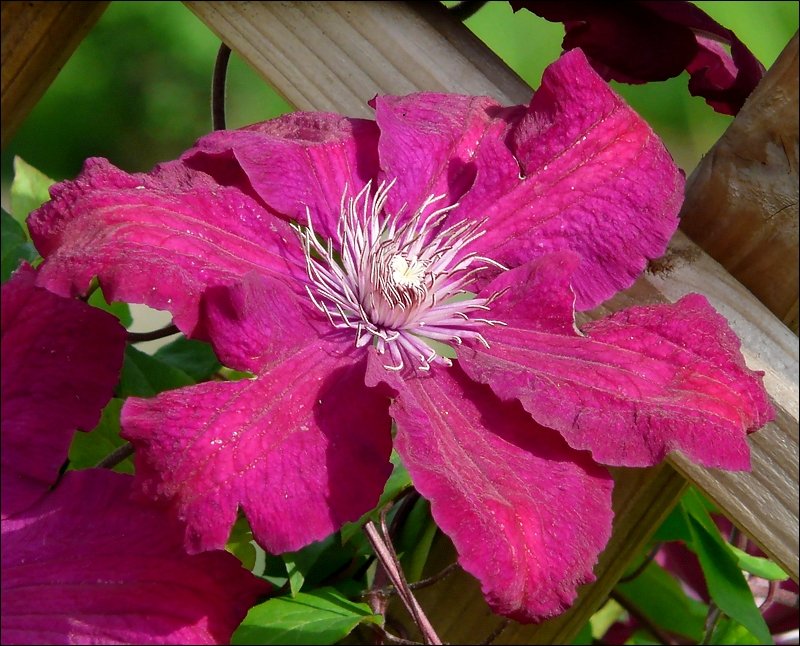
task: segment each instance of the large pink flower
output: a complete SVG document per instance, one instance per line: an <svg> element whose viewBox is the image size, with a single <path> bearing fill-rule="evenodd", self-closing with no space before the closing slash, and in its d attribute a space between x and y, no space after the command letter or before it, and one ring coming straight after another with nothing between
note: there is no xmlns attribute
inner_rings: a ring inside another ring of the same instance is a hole
<svg viewBox="0 0 800 646"><path fill-rule="evenodd" d="M235 131L220 131L204 137L178 161L162 165L149 174L128 175L99 159L89 160L80 178L54 187L52 201L33 214L28 224L44 257L40 282L61 293L81 293L96 274L108 297L169 309L184 333L210 340L225 365L256 374L254 379L181 388L148 400L131 398L123 410L124 433L136 446L137 471L147 494L172 499L187 527L187 544L199 551L223 545L239 507L247 515L257 541L273 552L299 549L374 507L388 475L392 418L397 428L394 444L441 528L454 540L463 566L479 578L495 610L525 622L553 615L572 603L577 585L593 579L592 568L611 531L611 479L598 463L650 466L675 449L710 467L745 469L750 464L745 434L763 425L772 413L758 375L745 368L734 334L700 295L669 305L633 308L578 331L573 309L589 309L632 283L650 258L661 256L676 225L684 181L657 137L593 71L578 50L552 64L529 105L504 108L489 98L436 94L375 97L375 122L322 113L297 113Z"/></svg>
<svg viewBox="0 0 800 646"><path fill-rule="evenodd" d="M70 471L58 479L75 428L91 429L111 396L121 368L126 333L113 316L73 299L66 299L34 285L35 271L23 266L2 288L2 445L3 475L2 502L2 631L4 643L55 644L80 643L226 643L251 606L268 585L246 572L232 555L220 552L189 556L183 548L183 529L168 508L131 500L132 477L99 469Z"/></svg>

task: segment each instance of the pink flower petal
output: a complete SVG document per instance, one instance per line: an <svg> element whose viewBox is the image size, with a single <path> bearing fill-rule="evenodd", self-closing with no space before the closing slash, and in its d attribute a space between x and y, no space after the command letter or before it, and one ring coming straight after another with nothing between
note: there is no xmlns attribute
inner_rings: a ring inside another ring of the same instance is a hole
<svg viewBox="0 0 800 646"><path fill-rule="evenodd" d="M666 149L650 128L591 68L580 50L573 50L548 67L524 117L514 125L509 144L521 167L522 180L509 187L508 180L498 182L494 176L478 174L475 185L462 200L456 217L473 219L488 217L487 234L474 245L479 252L512 268L553 251L569 249L579 253L583 261L574 279L578 310L590 309L633 283L651 258L661 257L678 223L677 215L682 202L684 181ZM495 147L486 147L488 159L477 162L483 167L493 167L498 156L505 165Z"/></svg>
<svg viewBox="0 0 800 646"><path fill-rule="evenodd" d="M60 297L34 285L36 273L30 266L22 266L2 288L2 517L22 511L44 494L55 481L64 462L75 430L91 430L98 422L101 410L110 399L119 376L125 342L125 331L113 316L79 301Z"/></svg>
<svg viewBox="0 0 800 646"><path fill-rule="evenodd" d="M281 220L268 214L260 205L237 190L218 186L206 175L185 169L177 161L157 167L152 173L131 175L118 170L104 159L89 159L77 180L62 182L51 189L53 198L30 216L29 225L35 244L46 259L40 270L39 284L63 295L84 294L92 277L98 276L107 299L146 304L154 308L171 311L179 328L190 335L197 324L199 297L207 286L231 282L252 270L279 275L304 275L297 235Z"/></svg>
<svg viewBox="0 0 800 646"><path fill-rule="evenodd" d="M237 559L224 551L188 556L182 546L183 531L174 515L161 508L130 500L132 477L101 470L68 472L53 492L20 515L2 521L2 631L4 643L29 644L121 643L134 644L228 644L232 633L258 598L267 592L270 586L243 569Z"/></svg>
<svg viewBox="0 0 800 646"><path fill-rule="evenodd" d="M224 365L237 369L257 373L265 366L309 343L309 339L319 338L320 348L325 342L322 337L332 337L333 345L352 343L352 333L338 334L311 304L307 295L297 296L285 283L270 276L253 272L245 276L242 281L231 286L218 286L209 289L203 296L202 310L206 333L211 340L217 356Z"/></svg>
<svg viewBox="0 0 800 646"><path fill-rule="evenodd" d="M764 68L736 35L718 23L691 2L654 1L615 3L581 2L537 2L526 0L510 0L515 11L524 8L551 21L564 21L566 33L563 43L564 50L581 47L604 78L629 83L640 83L665 80L677 76L685 69L690 74L689 89L692 96L700 96L719 113L735 115L764 74ZM720 41L730 46L730 55L720 44L714 41Z"/></svg>
<svg viewBox="0 0 800 646"><path fill-rule="evenodd" d="M391 436L386 397L364 385L365 357L360 360L327 352L315 339L276 360L254 379L227 383L211 382L160 394L152 400L129 398L122 411L123 435L136 446L136 467L146 493L153 497L174 497L180 515L187 523L187 547L194 552L224 546L239 507L246 513L258 543L272 553L296 550L337 530L344 522L355 520L376 504L390 471Z"/></svg>
<svg viewBox="0 0 800 646"><path fill-rule="evenodd" d="M408 214L413 214L424 201L431 196L445 195L444 199L434 205L430 210L455 204L472 185L478 171L476 154L481 146L501 142L508 124L496 117L502 113L501 106L491 98L432 93L418 93L405 96L377 96L370 102L375 109L377 123L380 128L379 150L382 180L397 181L387 200L387 211L395 214L405 203ZM516 179L519 170L507 148L502 146L506 168L500 169Z"/></svg>
<svg viewBox="0 0 800 646"><path fill-rule="evenodd" d="M669 451L678 450L703 466L740 470L749 468L749 451L745 435L761 427L774 416L759 374L748 369L740 353L740 342L724 320L701 295L690 295L673 304L631 308L585 326L582 335L568 328L572 319L563 319L571 298L568 284L569 266L575 259L555 256L506 273L491 286L492 291L507 286L511 289L494 304L491 316L509 324L485 333L490 349L473 344L459 352L462 367L475 380L489 384L502 399L517 398L539 423L559 430L573 449L590 449L595 460L609 465L648 466L661 461Z"/></svg>
<svg viewBox="0 0 800 646"><path fill-rule="evenodd" d="M237 130L215 132L203 137L181 157L191 167L207 172L222 184L237 186L250 194L259 196L271 211L287 218L306 224L308 207L316 230L327 238L338 240L337 229L341 199L346 186L354 196L377 172L377 129L373 121L353 119L330 113L297 112Z"/></svg>
<svg viewBox="0 0 800 646"><path fill-rule="evenodd" d="M587 454L571 450L557 433L534 423L517 402L503 404L488 388L470 381L458 367L449 370L437 369L433 378L406 380L390 410L398 425L396 446L419 492L431 502L433 515L440 528L454 541L462 567L480 580L485 597L494 611L520 621L538 621L562 612L575 600L577 586L595 579L591 570L610 536L612 480L604 469L593 463Z"/></svg>

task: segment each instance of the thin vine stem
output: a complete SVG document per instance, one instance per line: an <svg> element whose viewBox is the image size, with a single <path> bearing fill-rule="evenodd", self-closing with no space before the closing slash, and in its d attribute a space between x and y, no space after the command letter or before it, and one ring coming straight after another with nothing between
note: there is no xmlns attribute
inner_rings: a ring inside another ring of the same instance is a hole
<svg viewBox="0 0 800 646"><path fill-rule="evenodd" d="M410 589L401 568L396 554L385 530L385 512L380 515L383 534L372 520L367 522L364 527L365 533L377 557L396 589L401 600L415 621L421 632L425 644L435 644L439 645L443 643L436 633Z"/></svg>
<svg viewBox="0 0 800 646"><path fill-rule="evenodd" d="M166 327L148 332L144 332L140 333L136 332L127 332L127 343L138 343L148 341L156 340L179 333L181 331L173 324L166 326Z"/></svg>
<svg viewBox="0 0 800 646"><path fill-rule="evenodd" d="M212 126L214 130L224 130L226 126L225 101L227 73L231 50L225 43L221 43L216 59L212 79L212 99L211 103L212 115Z"/></svg>

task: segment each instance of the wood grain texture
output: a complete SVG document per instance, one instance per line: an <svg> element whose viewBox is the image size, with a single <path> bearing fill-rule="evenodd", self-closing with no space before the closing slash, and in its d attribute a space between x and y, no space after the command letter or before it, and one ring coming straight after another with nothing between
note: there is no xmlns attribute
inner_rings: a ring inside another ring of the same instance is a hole
<svg viewBox="0 0 800 646"><path fill-rule="evenodd" d="M186 2L189 8L299 109L336 110L352 116L372 116L365 102L377 92L402 94L418 90L449 91L491 95L507 103L528 102L532 91L461 24L453 23L438 5L389 2L247 2ZM742 340L743 353L752 368L766 371L765 384L780 413L777 421L753 437L755 472L747 474L728 474L700 469L676 459L676 464L797 579L797 505L797 468L790 458L797 455L797 426L798 358L796 338L762 303L687 237L677 233L664 260L594 315L632 304L672 301L689 292L701 292L725 315ZM500 639L504 643L565 643L602 602L624 568L677 498L681 483L669 466L642 471L622 470L616 474L617 533L596 571L599 581L583 590L579 606L564 616L516 634L508 627ZM443 595L443 614L430 616L438 628L455 605L459 610L453 631L465 629L474 616L488 621L488 612L476 586L465 583ZM455 641L443 628L443 638Z"/></svg>
<svg viewBox="0 0 800 646"><path fill-rule="evenodd" d="M798 119L798 37L796 33L723 135L703 159L689 179L687 197L681 215L681 228L765 304L797 334L798 328Z"/></svg>
<svg viewBox="0 0 800 646"><path fill-rule="evenodd" d="M2 147L6 145L29 112L38 101L78 45L107 7L108 2L38 2L4 1L0 6L2 65L0 107L2 126Z"/></svg>

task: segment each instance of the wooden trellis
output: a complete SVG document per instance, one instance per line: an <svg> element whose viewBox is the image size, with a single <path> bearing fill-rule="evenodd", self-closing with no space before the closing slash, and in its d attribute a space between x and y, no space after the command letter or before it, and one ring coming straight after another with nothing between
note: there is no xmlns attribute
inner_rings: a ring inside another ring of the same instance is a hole
<svg viewBox="0 0 800 646"><path fill-rule="evenodd" d="M796 34L729 128L689 179L681 228L669 246L670 271L648 272L631 288L591 315L642 302L672 301L689 292L703 292L739 334L749 367L766 371L765 384L778 413L776 420L751 438L753 472L731 473L700 468L677 455L670 463L648 470L616 470L614 535L597 568L598 581L583 588L575 607L560 617L536 626L509 625L502 634L503 643L566 643L603 602L631 560L675 504L688 481L698 486L749 536L798 581L798 243L798 38ZM533 91L491 51L437 3L371 2L184 2L188 8L298 109L338 111L353 116L372 116L365 101L377 93L401 94L423 90L489 95L504 103L527 103ZM2 2L2 141L4 145L108 4L95 2ZM464 644L488 633L499 620L490 614L475 582L465 575L454 575L419 596L443 640ZM452 548L443 540L436 548L433 559L453 560Z"/></svg>

